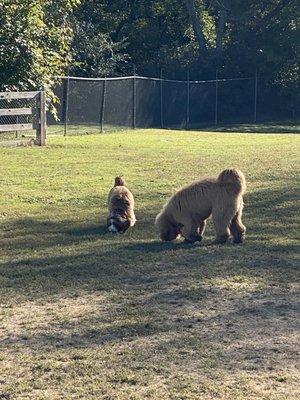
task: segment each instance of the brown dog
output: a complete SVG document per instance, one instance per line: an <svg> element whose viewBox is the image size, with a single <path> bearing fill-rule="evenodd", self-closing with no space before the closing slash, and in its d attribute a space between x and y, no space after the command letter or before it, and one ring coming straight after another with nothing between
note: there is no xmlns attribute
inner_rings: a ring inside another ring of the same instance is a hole
<svg viewBox="0 0 300 400"><path fill-rule="evenodd" d="M126 186L123 178L119 176L115 178L115 182L114 187L110 190L108 198L108 206L109 214L107 220L107 227L109 232L116 233L123 233L131 226L135 224L136 220L134 212L134 198L132 194Z"/></svg>
<svg viewBox="0 0 300 400"><path fill-rule="evenodd" d="M245 178L242 172L236 169L226 169L216 178L201 180L184 187L172 196L163 209L156 217L155 223L159 230L161 239L165 241L172 241L180 234L189 242L201 241L206 225L206 220L211 214L214 225L216 236L215 243L225 243L232 234L234 243L241 243L244 241L246 228L242 223L243 195L246 188L246 183Z"/></svg>

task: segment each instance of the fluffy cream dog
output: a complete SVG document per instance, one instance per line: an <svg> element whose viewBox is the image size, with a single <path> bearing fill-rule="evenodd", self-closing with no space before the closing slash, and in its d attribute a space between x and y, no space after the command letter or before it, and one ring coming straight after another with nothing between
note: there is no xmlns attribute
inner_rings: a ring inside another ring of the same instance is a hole
<svg viewBox="0 0 300 400"><path fill-rule="evenodd" d="M220 173L217 178L206 179L195 182L182 188L173 195L156 218L155 223L159 230L162 241L172 241L180 234L189 242L201 241L206 225L206 220L211 214L214 225L216 237L214 243L225 243L232 234L234 243L241 243L244 241L246 228L242 223L243 195L246 189L246 183L245 178L242 172L236 169L226 169Z"/></svg>
<svg viewBox="0 0 300 400"><path fill-rule="evenodd" d="M134 212L134 198L132 194L126 186L125 182L123 178L119 176L115 178L115 182L114 186L110 191L108 197L108 210L109 212L107 220L107 227L109 232L116 233L124 233L127 229L135 224L136 220Z"/></svg>

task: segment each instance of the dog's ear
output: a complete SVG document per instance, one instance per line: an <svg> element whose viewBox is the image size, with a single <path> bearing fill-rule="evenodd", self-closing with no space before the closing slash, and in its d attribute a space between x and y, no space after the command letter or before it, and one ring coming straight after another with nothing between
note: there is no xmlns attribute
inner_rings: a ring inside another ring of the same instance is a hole
<svg viewBox="0 0 300 400"><path fill-rule="evenodd" d="M120 177L122 176L117 176L115 179L115 185L113 186L125 186L125 182L124 178Z"/></svg>

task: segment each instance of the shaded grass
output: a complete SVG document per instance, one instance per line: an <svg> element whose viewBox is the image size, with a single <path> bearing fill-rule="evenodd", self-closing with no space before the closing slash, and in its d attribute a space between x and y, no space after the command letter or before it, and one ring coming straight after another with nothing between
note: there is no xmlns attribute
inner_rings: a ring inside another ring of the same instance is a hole
<svg viewBox="0 0 300 400"><path fill-rule="evenodd" d="M299 122L293 121L286 121L284 122L262 122L254 124L255 123L247 124L238 124L230 125L208 126L201 129L206 131L227 132L232 133L230 132L249 133L273 133L271 134L277 133L281 134L286 133L300 133L300 126Z"/></svg>
<svg viewBox="0 0 300 400"><path fill-rule="evenodd" d="M297 334L297 293L299 280L297 251L298 237L297 191L299 139L294 135L229 134L143 130L130 132L67 138L50 137L47 148L0 148L1 166L0 178L1 254L0 274L1 300L0 329L0 393L3 398L58 399L84 398L107 399L293 399L298 397L296 360ZM153 224L154 217L170 194L183 184L201 176L217 174L222 168L236 165L245 172L248 183L244 221L249 232L244 246L208 246L214 234L210 223L203 244L185 245L179 242L167 244L159 243ZM103 226L106 218L106 197L115 175L123 173L136 198L137 227L124 235L114 236L107 234Z"/></svg>

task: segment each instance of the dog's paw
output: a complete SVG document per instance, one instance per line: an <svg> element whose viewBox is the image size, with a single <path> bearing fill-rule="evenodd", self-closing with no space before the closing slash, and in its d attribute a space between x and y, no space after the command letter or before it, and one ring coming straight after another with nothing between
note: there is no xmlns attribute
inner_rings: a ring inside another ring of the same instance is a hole
<svg viewBox="0 0 300 400"><path fill-rule="evenodd" d="M192 244L196 241L193 241L189 239L184 238L184 243L188 244Z"/></svg>
<svg viewBox="0 0 300 400"><path fill-rule="evenodd" d="M240 244L244 243L245 239L245 235L244 234L238 237L234 237L233 242L235 244Z"/></svg>
<svg viewBox="0 0 300 400"><path fill-rule="evenodd" d="M210 244L217 245L221 245L227 243L227 242L229 238L227 235L221 235L223 236L219 236Z"/></svg>
<svg viewBox="0 0 300 400"><path fill-rule="evenodd" d="M199 242L201 242L203 238L203 236L199 235L197 235L195 240Z"/></svg>
<svg viewBox="0 0 300 400"><path fill-rule="evenodd" d="M189 238L185 238L184 241L186 243L192 244L196 242L200 242L202 240L202 236L200 235L195 235L191 236Z"/></svg>

